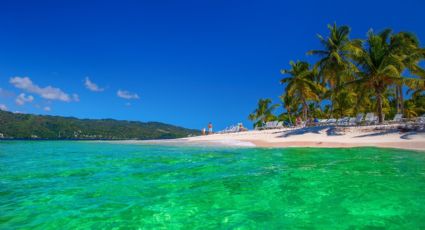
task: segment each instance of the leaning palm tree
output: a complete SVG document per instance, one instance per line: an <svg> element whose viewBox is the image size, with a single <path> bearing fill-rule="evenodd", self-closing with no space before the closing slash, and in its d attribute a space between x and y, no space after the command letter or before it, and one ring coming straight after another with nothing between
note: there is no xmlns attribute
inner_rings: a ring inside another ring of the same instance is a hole
<svg viewBox="0 0 425 230"><path fill-rule="evenodd" d="M258 102L257 109L256 109L249 115L248 119L255 122L255 127L260 127L266 122L275 119L275 115L274 117L273 112L278 106L277 104L272 104L272 103L271 99L266 98L268 99L260 99Z"/></svg>
<svg viewBox="0 0 425 230"><path fill-rule="evenodd" d="M324 87L314 80L317 75L315 71L310 69L310 66L307 62L301 61L294 62L292 60L290 63L291 69L287 70L281 70L281 73L289 75L288 77L282 79L281 82L282 84L286 84L285 90L285 94L292 98L296 101L299 101L302 105L302 114L305 121L307 119L308 111L308 101L319 101L319 94L324 91Z"/></svg>
<svg viewBox="0 0 425 230"><path fill-rule="evenodd" d="M324 48L323 50L310 50L307 54L319 56L321 59L315 64L315 68L319 68L319 74L320 80L323 85L327 84L330 88L329 96L332 103L331 106L331 111L338 103L339 95L339 90L346 81L351 80L356 69L356 67L350 60L351 55L360 51L360 40L355 40L351 41L349 38L350 28L347 26L337 26L335 22L334 25L328 25L329 35L326 39L322 36L318 35L321 43Z"/></svg>
<svg viewBox="0 0 425 230"><path fill-rule="evenodd" d="M404 57L391 48L388 41L392 30L386 30L376 35L371 29L368 33L368 37L364 44L363 44L361 52L357 53L354 58L359 67L359 71L357 74L359 78L353 82L357 83L373 90L376 98L376 105L380 124L383 122L383 105L384 95L388 87L395 84L401 84L405 82L420 84L419 79L407 78L402 76L402 70L404 70Z"/></svg>

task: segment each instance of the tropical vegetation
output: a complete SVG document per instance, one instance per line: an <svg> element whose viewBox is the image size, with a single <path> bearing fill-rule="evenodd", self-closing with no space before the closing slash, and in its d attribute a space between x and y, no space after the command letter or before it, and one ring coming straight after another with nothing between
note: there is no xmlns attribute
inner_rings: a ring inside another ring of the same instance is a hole
<svg viewBox="0 0 425 230"><path fill-rule="evenodd" d="M148 122L122 121L110 119L79 119L70 117L48 116L12 113L0 110L0 139L92 139L103 139L107 140L128 139L166 139L184 137L191 135L199 135L200 131L188 129L157 122Z"/></svg>
<svg viewBox="0 0 425 230"><path fill-rule="evenodd" d="M291 61L289 69L280 70L284 77L281 81L284 91L280 98L282 106L284 112L276 117L272 112L278 107L269 99L261 99L258 104L258 108L248 117L258 126L267 121L275 119L293 121L297 115L305 120L313 118L340 118L348 116L354 116L359 113L373 112L377 114L380 123L384 122L384 117L390 117L400 112L406 118L422 115L425 111L425 73L423 62L425 58L425 49L420 46L419 40L415 34L408 32L394 32L389 28L376 33L372 29L368 31L366 38L362 39L350 39L350 27L345 25L339 26L335 23L328 26L329 33L326 37L318 35L321 48L306 52L317 60L313 64L306 61Z"/></svg>
<svg viewBox="0 0 425 230"><path fill-rule="evenodd" d="M250 114L249 117L250 120L255 121L255 126L260 126L264 123L276 119L276 117L277 116L273 115L273 111L279 106L276 104L271 105L272 101L271 99L260 99L258 102L258 106L253 113Z"/></svg>

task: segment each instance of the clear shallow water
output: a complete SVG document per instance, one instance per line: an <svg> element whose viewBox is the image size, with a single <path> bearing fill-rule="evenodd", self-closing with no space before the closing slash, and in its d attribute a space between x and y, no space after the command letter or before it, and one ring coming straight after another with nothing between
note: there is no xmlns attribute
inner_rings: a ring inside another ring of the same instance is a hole
<svg viewBox="0 0 425 230"><path fill-rule="evenodd" d="M361 229L366 228L425 229L425 152L368 148L346 149L315 149L297 148L283 149L187 147L126 145L94 142L47 142L0 142L0 229L110 229L114 228L133 229L214 229L218 228L229 229L237 228L246 229Z"/></svg>

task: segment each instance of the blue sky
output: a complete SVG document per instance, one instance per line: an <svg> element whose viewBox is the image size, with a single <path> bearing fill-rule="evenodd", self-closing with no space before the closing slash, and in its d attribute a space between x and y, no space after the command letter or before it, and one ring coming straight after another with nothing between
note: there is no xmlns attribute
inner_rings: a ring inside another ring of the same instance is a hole
<svg viewBox="0 0 425 230"><path fill-rule="evenodd" d="M109 118L144 121L159 121L191 128L201 129L210 121L219 129L233 123L242 122L251 126L246 117L254 109L259 98L272 98L276 103L282 92L280 69L287 68L290 60L315 60L305 55L306 51L320 47L316 34L327 35L327 23L348 24L352 29L351 38L364 38L370 28L380 30L389 27L397 31L413 31L423 42L425 38L424 15L425 1L338 1L115 1L14 1L1 1L0 14L0 104L9 110L28 113L73 116L81 118Z"/></svg>

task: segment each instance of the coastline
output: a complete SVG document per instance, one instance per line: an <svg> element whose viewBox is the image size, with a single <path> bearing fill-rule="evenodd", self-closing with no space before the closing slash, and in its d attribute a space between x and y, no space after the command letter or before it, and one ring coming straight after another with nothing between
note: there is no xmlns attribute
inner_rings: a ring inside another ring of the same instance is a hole
<svg viewBox="0 0 425 230"><path fill-rule="evenodd" d="M425 151L425 131L418 132L414 131L404 132L400 131L397 125L377 125L375 126L356 126L348 127L326 126L299 128L269 129L271 130L253 130L241 132L227 133L218 133L209 135L189 137L174 139L131 140L133 139L121 140L93 139L70 139L52 140L55 141L95 141L123 144L143 144L179 146L197 146L220 147L250 147L273 148L301 147L322 148L344 148L369 147L390 148L412 150ZM29 141L39 141L42 139L32 139Z"/></svg>
<svg viewBox="0 0 425 230"><path fill-rule="evenodd" d="M261 141L253 140L248 141L253 144L257 147L303 147L327 148L343 148L366 147L370 147L391 148L413 150L425 151L425 144L422 142L416 141L418 142L412 142L404 143L406 142L383 143L378 142L374 143L356 143L334 142L289 142L273 143Z"/></svg>
<svg viewBox="0 0 425 230"><path fill-rule="evenodd" d="M326 127L311 127L295 129L282 129L255 131L250 131L234 133L216 134L178 139L178 141L190 144L211 144L232 146L273 147L310 147L333 148L370 147L394 148L425 151L425 132L401 132L394 126L373 126L351 127L338 127L328 126Z"/></svg>

